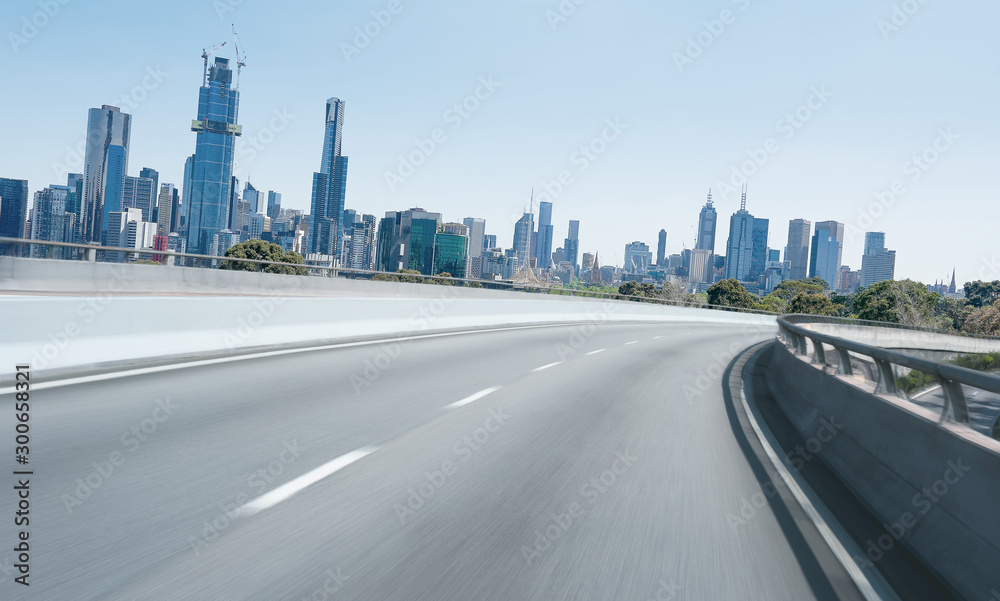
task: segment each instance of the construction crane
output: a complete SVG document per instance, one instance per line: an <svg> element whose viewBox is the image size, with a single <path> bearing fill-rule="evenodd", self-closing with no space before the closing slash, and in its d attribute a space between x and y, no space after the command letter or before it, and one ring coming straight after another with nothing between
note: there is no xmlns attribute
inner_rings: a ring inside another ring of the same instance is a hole
<svg viewBox="0 0 1000 601"><path fill-rule="evenodd" d="M204 59L203 80L203 87L208 87L208 58L215 53L224 46L227 42L223 42L215 47L211 52L207 52L204 48L203 51L202 58Z"/></svg>
<svg viewBox="0 0 1000 601"><path fill-rule="evenodd" d="M245 55L241 55L238 45L238 39L235 27L235 24L232 24L232 30L233 34L237 67L237 75L235 89L238 89L240 74L242 67L246 65L245 59Z"/></svg>

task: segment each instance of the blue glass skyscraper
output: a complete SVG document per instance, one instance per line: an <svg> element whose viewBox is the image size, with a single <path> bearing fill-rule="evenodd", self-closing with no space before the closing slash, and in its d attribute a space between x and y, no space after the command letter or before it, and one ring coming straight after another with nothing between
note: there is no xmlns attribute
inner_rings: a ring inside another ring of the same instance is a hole
<svg viewBox="0 0 1000 601"><path fill-rule="evenodd" d="M23 238L29 200L28 181L23 180L0 178L0 237ZM7 245L0 244L0 254L4 254L10 250Z"/></svg>
<svg viewBox="0 0 1000 601"><path fill-rule="evenodd" d="M751 268L751 263L754 246L754 226L755 218L746 209L746 193L744 190L740 210L731 216L729 238L727 244L727 249L725 275L727 279L733 278L743 282L749 281Z"/></svg>
<svg viewBox="0 0 1000 601"><path fill-rule="evenodd" d="M348 158L341 155L341 145L345 106L344 101L334 97L327 100L326 109L324 143L320 171L313 176L309 246L310 252L326 255L340 256L342 240L342 219L345 203Z"/></svg>
<svg viewBox="0 0 1000 601"><path fill-rule="evenodd" d="M127 171L131 116L121 112L118 107L105 105L100 108L90 109L88 115L81 222L80 227L85 242L104 242L104 235L107 230L107 217L110 212L121 211L125 176Z"/></svg>
<svg viewBox="0 0 1000 601"><path fill-rule="evenodd" d="M241 127L237 124L239 92L232 87L232 73L228 59L216 57L209 73L208 82L199 89L198 120L192 121L192 129L197 135L195 152L191 170L190 195L183 201L188 205L184 212L188 216L187 230L187 250L192 253L206 254L210 251L214 235L228 226L235 138L241 134Z"/></svg>

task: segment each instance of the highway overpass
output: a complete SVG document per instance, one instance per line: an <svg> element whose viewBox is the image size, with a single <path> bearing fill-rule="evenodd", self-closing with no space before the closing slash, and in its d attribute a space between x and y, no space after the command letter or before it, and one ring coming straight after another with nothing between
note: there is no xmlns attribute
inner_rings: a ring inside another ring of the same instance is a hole
<svg viewBox="0 0 1000 601"><path fill-rule="evenodd" d="M889 493L879 505L837 471L848 460L824 455L865 433L839 413L795 412L801 392L771 372L777 364L837 380L835 369L814 364L815 350L770 316L629 302L410 284L215 272L153 266L108 266L0 259L0 310L6 334L0 342L0 397L11 408L17 364L31 367L30 588L16 583L18 553L0 553L0 590L4 599L568 599L861 599L962 598L967 593L905 542L866 566L866 540L880 540L881 512L897 501ZM962 478L978 493L990 491L998 444L960 424L934 422L951 445L963 441L978 470ZM0 417L3 457L16 457L14 410ZM833 442L814 450L809 429L822 419ZM4 519L0 539L11 550L22 527ZM941 548L958 549L970 534L954 529ZM988 528L975 543L988 551L998 543ZM968 503L958 484L949 498ZM983 577L974 590L1000 586ZM13 496L2 509L14 514Z"/></svg>

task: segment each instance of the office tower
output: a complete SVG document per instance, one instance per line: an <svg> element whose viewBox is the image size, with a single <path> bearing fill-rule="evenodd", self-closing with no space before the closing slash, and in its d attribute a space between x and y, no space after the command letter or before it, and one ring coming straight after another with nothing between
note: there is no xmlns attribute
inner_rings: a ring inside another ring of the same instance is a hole
<svg viewBox="0 0 1000 601"><path fill-rule="evenodd" d="M535 250L536 254L536 265L541 269L548 269L551 265L551 259L554 229L552 223L552 203L543 201L539 203L539 216L537 245Z"/></svg>
<svg viewBox="0 0 1000 601"><path fill-rule="evenodd" d="M699 217L698 234L695 248L700 249L707 249L714 253L717 222L717 212L713 205L711 188L708 193L707 201L705 205L701 210Z"/></svg>
<svg viewBox="0 0 1000 601"><path fill-rule="evenodd" d="M667 233L665 229L661 229L658 235L657 255L656 264L659 267L664 267L666 260L666 247Z"/></svg>
<svg viewBox="0 0 1000 601"><path fill-rule="evenodd" d="M111 211L122 211L121 201L126 173L130 135L131 115L121 112L118 107L104 105L100 108L90 109L88 113L87 135L84 162L84 181L80 225L84 242L102 242L105 230L105 218Z"/></svg>
<svg viewBox="0 0 1000 601"><path fill-rule="evenodd" d="M364 247L364 251L361 268L369 271L375 269L375 246L376 224L376 216L369 214L364 214L361 219L361 225L365 227Z"/></svg>
<svg viewBox="0 0 1000 601"><path fill-rule="evenodd" d="M727 244L727 258L725 272L725 279L733 278L745 282L750 280L751 263L754 245L754 217L746 209L746 191L744 187L740 210L731 216L729 238Z"/></svg>
<svg viewBox="0 0 1000 601"><path fill-rule="evenodd" d="M261 213L260 198L259 191L248 181L246 182L242 195L242 200L248 203L250 212L251 214Z"/></svg>
<svg viewBox="0 0 1000 601"><path fill-rule="evenodd" d="M487 234L483 236L483 246L484 250L492 249L497 247L497 237L498 236L494 235Z"/></svg>
<svg viewBox="0 0 1000 601"><path fill-rule="evenodd" d="M28 211L29 194L27 180L0 178L0 237L23 238ZM12 252L13 246L0 244L0 254L6 254Z"/></svg>
<svg viewBox="0 0 1000 601"><path fill-rule="evenodd" d="M267 217L261 213L250 213L247 226L248 228L248 239L253 240L257 240L262 239L263 233L266 231L265 224ZM233 232L234 234L239 235L239 232Z"/></svg>
<svg viewBox="0 0 1000 601"><path fill-rule="evenodd" d="M485 219L468 217L463 220L463 224L468 228L469 242L469 257L478 257L483 254L485 233Z"/></svg>
<svg viewBox="0 0 1000 601"><path fill-rule="evenodd" d="M164 183L161 186L157 204L158 208L157 224L159 233L165 235L178 232L180 225L180 196L174 185L169 183Z"/></svg>
<svg viewBox="0 0 1000 601"><path fill-rule="evenodd" d="M469 228L463 224L453 223L442 224L441 230L436 233L434 245L434 274L447 273L456 278L467 278L466 271L470 240L468 234Z"/></svg>
<svg viewBox="0 0 1000 601"><path fill-rule="evenodd" d="M143 221L152 222L153 213L156 206L156 192L155 183L153 178L125 176L122 197L122 210L130 208L135 208L141 210L143 217Z"/></svg>
<svg viewBox="0 0 1000 601"><path fill-rule="evenodd" d="M67 177L67 187L71 190L67 197L66 208L67 213L72 213L76 214L78 218L81 214L81 209L83 197L83 187L84 183L82 174L70 173Z"/></svg>
<svg viewBox="0 0 1000 601"><path fill-rule="evenodd" d="M153 180L153 188L155 192L159 190L159 172L149 167L145 167L140 170L139 177L148 178Z"/></svg>
<svg viewBox="0 0 1000 601"><path fill-rule="evenodd" d="M753 239L753 244L751 256L751 266L749 276L749 281L756 282L763 275L766 268L768 245L768 237L769 219L754 218L752 235Z"/></svg>
<svg viewBox="0 0 1000 601"><path fill-rule="evenodd" d="M310 228L309 233L310 252L315 254L339 256L341 249L341 221L345 203L348 158L341 155L341 145L345 106L345 102L334 97L327 100L326 109L324 143L320 171L313 175Z"/></svg>
<svg viewBox="0 0 1000 601"><path fill-rule="evenodd" d="M885 234L881 232L867 232L865 238L865 245L860 276L860 286L866 288L882 281L894 279L895 251L885 249Z"/></svg>
<svg viewBox="0 0 1000 601"><path fill-rule="evenodd" d="M241 126L237 125L239 98L239 91L232 86L232 73L228 59L216 57L204 85L200 88L197 119L192 122L192 131L196 132L196 147L191 172L191 195L183 200L187 205L187 251L196 254L209 254L217 233L227 228L230 221L230 206L233 200L233 154L236 137L241 135Z"/></svg>
<svg viewBox="0 0 1000 601"><path fill-rule="evenodd" d="M534 230L534 218L531 212L524 214L515 224L512 245L512 249L516 253L521 266L530 264L532 237Z"/></svg>
<svg viewBox="0 0 1000 601"><path fill-rule="evenodd" d="M226 251L240 242L240 237L238 233L225 229L214 233L212 240L209 246L209 250L208 254L218 256L225 256Z"/></svg>
<svg viewBox="0 0 1000 601"><path fill-rule="evenodd" d="M704 283L711 283L713 274L712 266L713 260L713 254L711 250L707 249L693 249L690 251L689 284L694 285Z"/></svg>
<svg viewBox="0 0 1000 601"><path fill-rule="evenodd" d="M268 191L267 214L272 220L277 220L280 214L281 202L281 194L273 191Z"/></svg>
<svg viewBox="0 0 1000 601"><path fill-rule="evenodd" d="M68 242L67 237L72 238L72 230L66 231L67 224L65 207L70 190L68 186L53 185L35 193L32 211L30 238L34 240L39 240L59 242ZM32 246L30 255L34 257L44 258L49 255L50 248L41 246ZM63 256L62 251L56 251L55 256ZM75 226L75 217L71 223Z"/></svg>
<svg viewBox="0 0 1000 601"><path fill-rule="evenodd" d="M774 262L781 263L781 251L777 249L770 249L770 247L767 251L767 262Z"/></svg>
<svg viewBox="0 0 1000 601"><path fill-rule="evenodd" d="M592 268L594 263L594 254L590 253L583 253L581 260L581 273L589 272Z"/></svg>
<svg viewBox="0 0 1000 601"><path fill-rule="evenodd" d="M637 275L646 275L652 259L652 255L647 244L639 241L634 241L625 245L624 254L624 272Z"/></svg>
<svg viewBox="0 0 1000 601"><path fill-rule="evenodd" d="M845 228L844 224L833 221L816 222L811 248L809 277L819 277L828 283L832 288L836 286L841 264Z"/></svg>
<svg viewBox="0 0 1000 601"><path fill-rule="evenodd" d="M178 232L184 234L185 240L185 249L186 247L186 233L188 228L189 214L189 209L191 202L192 184L193 168L195 155L191 155L185 161L183 180L182 185L181 208L181 212Z"/></svg>
<svg viewBox="0 0 1000 601"><path fill-rule="evenodd" d="M860 271L852 271L850 266L840 266L838 282L835 288L836 291L843 294L852 294L860 287Z"/></svg>
<svg viewBox="0 0 1000 601"><path fill-rule="evenodd" d="M575 272L578 268L579 250L579 220L569 220L568 235L564 242L565 260L573 265Z"/></svg>
<svg viewBox="0 0 1000 601"><path fill-rule="evenodd" d="M412 208L405 211L389 211L380 222L378 235L376 269L380 271L396 272L402 269L414 269L425 275L432 275L433 262L434 239L441 222L441 215L437 213L430 213L421 208Z"/></svg>
<svg viewBox="0 0 1000 601"><path fill-rule="evenodd" d="M789 280L806 280L809 264L811 222L804 219L794 219L789 221L788 238L784 259L790 263Z"/></svg>

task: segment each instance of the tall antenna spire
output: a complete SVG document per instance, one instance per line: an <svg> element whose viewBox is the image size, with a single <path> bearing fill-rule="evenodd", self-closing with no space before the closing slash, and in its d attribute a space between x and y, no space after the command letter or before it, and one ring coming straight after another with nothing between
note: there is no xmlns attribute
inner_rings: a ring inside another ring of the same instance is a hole
<svg viewBox="0 0 1000 601"><path fill-rule="evenodd" d="M741 210L745 211L746 209L747 186L747 184L744 184L742 189Z"/></svg>
<svg viewBox="0 0 1000 601"><path fill-rule="evenodd" d="M713 203L712 196L712 192L710 187L708 191L707 206L712 207Z"/></svg>

